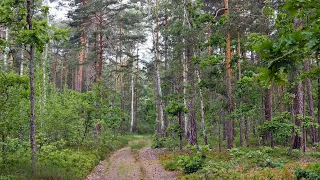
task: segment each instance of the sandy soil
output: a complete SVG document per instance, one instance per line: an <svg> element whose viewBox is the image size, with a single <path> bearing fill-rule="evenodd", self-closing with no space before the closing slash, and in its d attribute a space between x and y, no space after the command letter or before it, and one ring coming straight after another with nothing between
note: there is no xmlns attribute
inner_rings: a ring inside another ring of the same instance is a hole
<svg viewBox="0 0 320 180"><path fill-rule="evenodd" d="M117 151L110 157L109 161L101 161L99 165L95 167L93 171L84 179L87 180L142 180L172 180L176 179L177 172L172 172L164 170L164 169L160 163L158 156L163 151L158 149L153 149L146 147L141 149L135 153L132 152L130 146Z"/></svg>
<svg viewBox="0 0 320 180"><path fill-rule="evenodd" d="M144 178L142 179L151 180L172 180L176 179L177 173L178 172L170 171L166 171L160 163L158 156L160 152L163 152L159 149L144 148L140 150L139 149L139 154L140 162L145 172L144 173Z"/></svg>

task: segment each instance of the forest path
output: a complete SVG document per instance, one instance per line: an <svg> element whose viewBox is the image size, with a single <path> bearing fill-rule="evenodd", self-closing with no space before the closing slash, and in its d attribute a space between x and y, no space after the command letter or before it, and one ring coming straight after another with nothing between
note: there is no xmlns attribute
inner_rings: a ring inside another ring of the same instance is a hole
<svg viewBox="0 0 320 180"><path fill-rule="evenodd" d="M158 155L164 151L160 149L150 149L151 143L150 138L143 137L129 142L129 147L124 148L117 151L112 154L109 160L101 161L85 179L86 180L150 180L172 180L176 179L177 172L165 171L163 167L160 163Z"/></svg>

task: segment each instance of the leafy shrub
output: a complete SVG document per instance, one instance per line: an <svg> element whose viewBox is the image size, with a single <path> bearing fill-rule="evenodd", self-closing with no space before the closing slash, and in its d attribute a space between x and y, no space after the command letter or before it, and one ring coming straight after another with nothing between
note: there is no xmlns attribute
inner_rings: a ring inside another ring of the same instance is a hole
<svg viewBox="0 0 320 180"><path fill-rule="evenodd" d="M317 163L316 163L305 169L296 169L295 172L295 176L298 180L301 179L306 178L304 179L316 180L320 180L320 162L319 162Z"/></svg>
<svg viewBox="0 0 320 180"><path fill-rule="evenodd" d="M247 151L242 149L234 148L230 150L230 153L234 160L238 162L241 162L245 160L248 161L249 165L253 166L262 167L272 167L270 168L278 167L282 167L283 165L283 163L275 161L273 161L267 152L271 153L273 151L268 148L262 149L263 150Z"/></svg>
<svg viewBox="0 0 320 180"><path fill-rule="evenodd" d="M301 151L297 149L293 149L291 153L289 155L290 157L297 158L301 157L303 155Z"/></svg>
<svg viewBox="0 0 320 180"><path fill-rule="evenodd" d="M202 168L204 162L204 158L202 156L196 155L190 155L192 156L187 155L183 155L179 157L178 164L179 167L182 168L185 173L188 174L198 171L201 167Z"/></svg>
<svg viewBox="0 0 320 180"><path fill-rule="evenodd" d="M200 173L205 175L205 177L223 177L229 170L229 169L233 168L233 166L230 162L224 161L219 161L212 160L208 161L201 171Z"/></svg>
<svg viewBox="0 0 320 180"><path fill-rule="evenodd" d="M320 158L320 152L314 152L310 154L312 156L318 158Z"/></svg>
<svg viewBox="0 0 320 180"><path fill-rule="evenodd" d="M152 140L152 144L151 147L154 148L160 148L164 147L164 143L165 139L158 136L159 135L154 135Z"/></svg>

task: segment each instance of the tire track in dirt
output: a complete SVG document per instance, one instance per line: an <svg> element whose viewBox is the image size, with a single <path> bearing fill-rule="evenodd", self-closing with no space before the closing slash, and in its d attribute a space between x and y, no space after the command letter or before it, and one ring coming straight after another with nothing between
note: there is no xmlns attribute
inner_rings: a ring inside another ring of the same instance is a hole
<svg viewBox="0 0 320 180"><path fill-rule="evenodd" d="M112 154L108 162L106 161L101 161L85 179L86 180L142 180L175 180L178 172L174 172L166 171L160 163L158 155L163 151L159 149L152 149L148 147L145 147L133 153L130 147L128 147L119 150Z"/></svg>
<svg viewBox="0 0 320 180"><path fill-rule="evenodd" d="M138 163L131 152L130 146L117 151L113 154L109 160L110 162L108 168L106 168L107 165L106 161L102 161L92 172L92 173L84 179L88 180L140 180L141 178L141 174L140 167Z"/></svg>
<svg viewBox="0 0 320 180"><path fill-rule="evenodd" d="M178 173L179 172L173 171L166 171L160 163L159 158L158 156L161 151L161 149L154 149L148 148L144 148L140 150L139 151L139 159L144 171L144 175L143 179L150 180L175 180Z"/></svg>

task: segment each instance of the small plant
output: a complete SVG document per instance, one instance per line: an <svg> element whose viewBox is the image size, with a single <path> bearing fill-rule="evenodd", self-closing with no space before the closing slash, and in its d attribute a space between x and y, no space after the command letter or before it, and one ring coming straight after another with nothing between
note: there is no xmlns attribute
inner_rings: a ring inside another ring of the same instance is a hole
<svg viewBox="0 0 320 180"><path fill-rule="evenodd" d="M178 169L179 167L177 162L174 158L174 160L170 160L167 162L166 163L164 166L165 170L173 171Z"/></svg>
<svg viewBox="0 0 320 180"><path fill-rule="evenodd" d="M151 147L154 148L160 148L164 147L164 143L165 139L160 137L158 136L160 135L155 135L154 137L153 135L152 143Z"/></svg>

